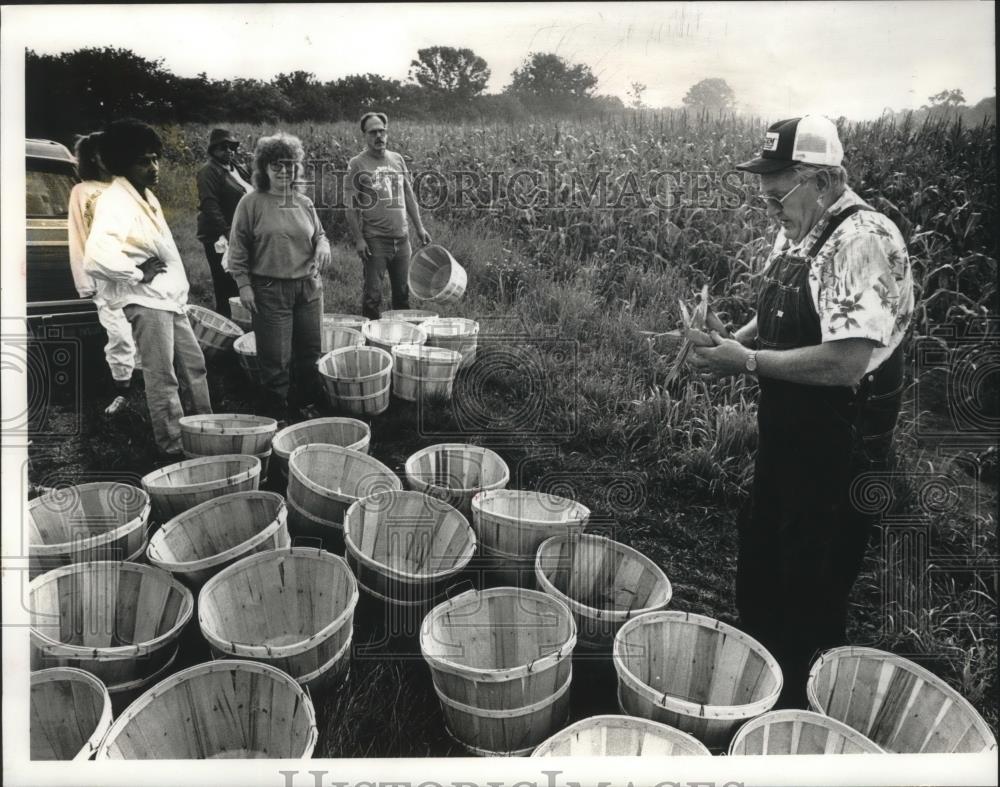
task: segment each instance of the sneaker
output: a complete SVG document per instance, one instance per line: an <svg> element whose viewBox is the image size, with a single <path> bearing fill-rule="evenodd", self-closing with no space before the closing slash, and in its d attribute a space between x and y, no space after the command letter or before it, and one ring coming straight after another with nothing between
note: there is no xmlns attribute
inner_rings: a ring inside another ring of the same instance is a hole
<svg viewBox="0 0 1000 787"><path fill-rule="evenodd" d="M104 412L105 417L112 417L114 416L127 407L128 401L126 397L122 395L118 395L114 399L105 409Z"/></svg>

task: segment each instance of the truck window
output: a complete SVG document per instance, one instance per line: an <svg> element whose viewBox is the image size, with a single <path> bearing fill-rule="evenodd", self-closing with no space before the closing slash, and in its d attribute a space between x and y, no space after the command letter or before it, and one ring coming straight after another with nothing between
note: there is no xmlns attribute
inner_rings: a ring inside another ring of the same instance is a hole
<svg viewBox="0 0 1000 787"><path fill-rule="evenodd" d="M65 218L68 213L68 202L70 193L75 183L73 175L66 171L55 171L48 169L35 169L29 168L26 173L26 216L41 218Z"/></svg>

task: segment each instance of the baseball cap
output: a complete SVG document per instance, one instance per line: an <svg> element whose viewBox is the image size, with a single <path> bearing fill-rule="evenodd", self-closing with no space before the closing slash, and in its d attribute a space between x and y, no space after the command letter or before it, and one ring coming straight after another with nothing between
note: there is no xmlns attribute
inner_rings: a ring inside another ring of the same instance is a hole
<svg viewBox="0 0 1000 787"><path fill-rule="evenodd" d="M843 159L843 149L835 124L824 116L808 114L802 117L778 121L768 128L758 157L740 164L735 168L759 174L775 173L798 163L832 166L840 166Z"/></svg>

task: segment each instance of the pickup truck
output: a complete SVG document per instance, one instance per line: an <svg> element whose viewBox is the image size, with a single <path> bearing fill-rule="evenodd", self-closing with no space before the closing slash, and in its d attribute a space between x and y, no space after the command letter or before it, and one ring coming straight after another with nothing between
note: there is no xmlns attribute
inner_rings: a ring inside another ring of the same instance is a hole
<svg viewBox="0 0 1000 787"><path fill-rule="evenodd" d="M79 298L70 267L68 248L67 209L71 190L78 181L74 157L64 145L48 140L26 139L26 315L29 328L34 335L47 336L54 335L84 337L103 335L92 298Z"/></svg>

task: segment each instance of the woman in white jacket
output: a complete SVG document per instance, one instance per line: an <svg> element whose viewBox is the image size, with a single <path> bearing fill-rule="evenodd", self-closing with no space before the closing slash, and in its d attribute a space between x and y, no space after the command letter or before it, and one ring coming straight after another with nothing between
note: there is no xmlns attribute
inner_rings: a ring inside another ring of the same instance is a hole
<svg viewBox="0 0 1000 787"><path fill-rule="evenodd" d="M115 177L97 201L91 231L85 247L85 271L97 278L106 279L108 305L124 311L143 359L144 388L155 440L162 458L173 462L183 458L179 420L184 414L182 399L193 413L212 413L204 358L186 313L189 284L184 267L161 207L151 188L157 184L162 141L153 128L139 121L129 119L112 122L100 142L101 160Z"/></svg>
<svg viewBox="0 0 1000 787"><path fill-rule="evenodd" d="M108 341L104 348L106 359L118 394L105 411L110 416L126 405L133 371L141 367L131 327L121 308L110 307L106 295L108 282L90 276L83 268L86 241L90 231L98 198L111 182L111 176L100 161L98 146L102 131L78 138L75 148L78 175L81 181L71 191L68 209L68 234L70 262L75 284L80 297L92 297L97 308L99 321L107 333Z"/></svg>

